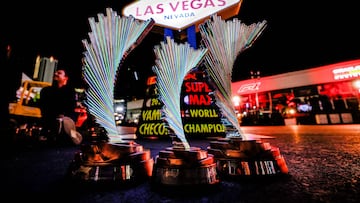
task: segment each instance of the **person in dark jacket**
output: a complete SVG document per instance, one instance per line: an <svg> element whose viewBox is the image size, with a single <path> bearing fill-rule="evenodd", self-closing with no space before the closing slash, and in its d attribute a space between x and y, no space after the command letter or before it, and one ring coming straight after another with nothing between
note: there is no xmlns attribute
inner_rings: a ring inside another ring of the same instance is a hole
<svg viewBox="0 0 360 203"><path fill-rule="evenodd" d="M76 115L75 111L76 105L76 96L75 89L69 85L69 77L67 73L64 69L59 69L55 71L53 79L53 83L51 86L45 87L41 90L39 103L41 111L42 129L43 134L47 139L49 141L54 141L59 139L64 140L69 139L63 136L61 124L62 125L63 117L70 118L74 121L76 120Z"/></svg>

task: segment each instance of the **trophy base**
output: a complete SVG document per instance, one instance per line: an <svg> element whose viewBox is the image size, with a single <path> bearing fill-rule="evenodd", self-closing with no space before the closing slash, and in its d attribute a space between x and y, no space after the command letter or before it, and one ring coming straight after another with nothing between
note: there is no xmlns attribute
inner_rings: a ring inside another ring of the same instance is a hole
<svg viewBox="0 0 360 203"><path fill-rule="evenodd" d="M225 179L228 178L232 179L236 177L240 178L253 177L266 177L282 175L288 175L288 169L284 157L280 153L279 148L272 146L268 143L260 140L243 140L238 137L231 137L229 138L220 138L215 141L210 141L210 145L207 149L208 153L213 155L216 162L218 173L220 177Z"/></svg>
<svg viewBox="0 0 360 203"><path fill-rule="evenodd" d="M208 154L207 151L196 147L191 147L188 151L183 148L178 148L170 147L163 150L161 150L156 158L153 169L152 181L152 185L156 187L169 188L172 190L175 188L188 189L201 186L202 187L210 187L218 185L219 181L216 169L216 164L213 155Z"/></svg>
<svg viewBox="0 0 360 203"><path fill-rule="evenodd" d="M144 150L142 146L132 141L125 141L118 143L113 143L101 142L82 145L80 152L77 152L74 159L71 163L69 168L68 175L71 180L92 183L106 183L110 182L121 183L133 183L142 182L150 179L152 172L153 164L153 160L151 157L150 150Z"/></svg>

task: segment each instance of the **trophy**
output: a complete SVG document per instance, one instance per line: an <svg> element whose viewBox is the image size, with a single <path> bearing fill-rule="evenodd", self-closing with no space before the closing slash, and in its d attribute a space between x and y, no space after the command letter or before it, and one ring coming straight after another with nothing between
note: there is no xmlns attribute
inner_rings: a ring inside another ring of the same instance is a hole
<svg viewBox="0 0 360 203"><path fill-rule="evenodd" d="M158 45L154 47L154 51L157 58L152 70L156 73L157 79L158 96L164 105L161 110L163 119L166 126L169 130L169 134L172 141L172 146L166 148L160 151L155 159L152 176L152 182L155 187L161 189L178 187L187 188L191 188L199 186L213 186L219 184L216 168L216 164L213 156L204 149L197 147L190 146L185 135L180 110L180 94L183 81L188 72L199 64L207 52L206 48L196 50L187 43L180 44L176 43L170 37L166 37L166 41L162 42Z"/></svg>
<svg viewBox="0 0 360 203"><path fill-rule="evenodd" d="M281 156L278 148L270 146L270 144L246 135L242 131L235 112L235 108L231 96L231 92L232 69L237 56L252 45L266 27L266 21L255 23L250 25L246 25L236 18L228 21L222 20L220 16L212 15L210 19L199 25L199 28L202 39L202 47L208 48L208 53L205 57L205 69L209 76L210 80L215 87L215 91L212 93L215 98L216 104L228 123L226 137L215 141L211 141L207 151L214 155L217 165L218 174L224 177L234 177L271 176L281 174L287 174L288 170L283 156Z"/></svg>
<svg viewBox="0 0 360 203"><path fill-rule="evenodd" d="M141 21L137 20L132 17L122 17L110 8L106 8L106 16L103 14L99 14L97 23L94 17L88 19L92 31L89 35L90 43L86 40L82 41L85 48L83 63L83 77L88 86L86 90L86 102L88 110L102 130L98 130L93 132L106 133L106 139L99 140L89 143L82 144L80 151L76 153L75 158L71 164L69 171L72 179L90 182L137 182L148 178L152 175L153 160L150 156L150 151L145 149L133 140L124 140L118 131L114 115L114 86L121 63L127 56L142 40L147 35L154 25L154 21L151 19L147 21Z"/></svg>

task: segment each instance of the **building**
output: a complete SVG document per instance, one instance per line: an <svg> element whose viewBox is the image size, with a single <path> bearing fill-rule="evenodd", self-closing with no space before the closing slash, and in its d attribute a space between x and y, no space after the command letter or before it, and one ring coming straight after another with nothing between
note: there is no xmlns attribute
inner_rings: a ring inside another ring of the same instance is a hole
<svg viewBox="0 0 360 203"><path fill-rule="evenodd" d="M360 59L358 59L309 69L281 74L265 77L258 77L232 83L232 95L236 99L235 107L242 125L305 124L328 124L351 123L360 123L360 105Z"/></svg>
<svg viewBox="0 0 360 203"><path fill-rule="evenodd" d="M34 72L33 79L37 81L47 82L52 83L53 81L53 76L55 71L57 70L58 60L57 60L52 57L48 58L46 57L42 57L38 56L36 59L35 67Z"/></svg>

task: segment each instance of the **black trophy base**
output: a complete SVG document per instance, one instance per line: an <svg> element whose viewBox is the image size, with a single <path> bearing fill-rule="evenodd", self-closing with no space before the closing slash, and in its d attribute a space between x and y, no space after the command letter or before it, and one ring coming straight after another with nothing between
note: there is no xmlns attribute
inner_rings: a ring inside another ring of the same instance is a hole
<svg viewBox="0 0 360 203"><path fill-rule="evenodd" d="M243 140L238 137L231 137L229 138L220 138L215 141L210 141L210 145L207 149L208 153L213 155L216 162L217 171L220 177L224 179L264 177L270 177L288 175L288 169L284 157L280 153L279 148L272 146L267 142L263 142L260 140Z"/></svg>
<svg viewBox="0 0 360 203"><path fill-rule="evenodd" d="M189 191L195 189L195 191L199 191L199 186L203 189L208 189L216 187L220 181L219 181L216 169L216 164L213 156L207 153L207 151L196 147L192 147L188 150L181 148L176 148L171 147L161 150L156 158L153 169L153 174L151 180L152 185L154 189L158 189L164 191Z"/></svg>
<svg viewBox="0 0 360 203"><path fill-rule="evenodd" d="M94 183L98 184L105 183L114 183L118 184L125 183L140 183L149 180L152 174L153 165L154 161L151 157L150 150L144 150L142 146L133 141L126 141L119 143L109 143L103 142L87 144L81 146L81 150L75 154L75 159L71 162L68 173L70 180L82 183L84 182L93 184Z"/></svg>

